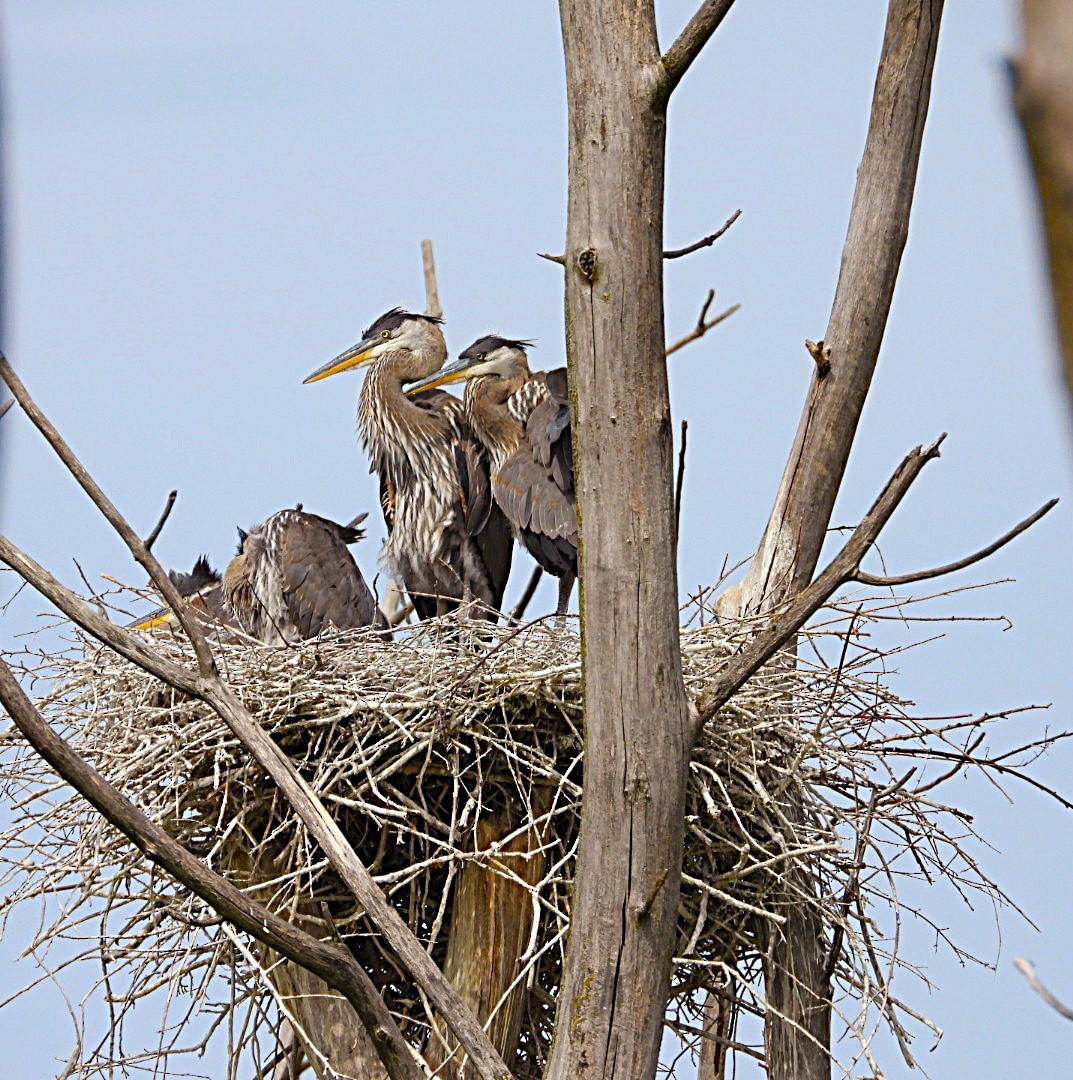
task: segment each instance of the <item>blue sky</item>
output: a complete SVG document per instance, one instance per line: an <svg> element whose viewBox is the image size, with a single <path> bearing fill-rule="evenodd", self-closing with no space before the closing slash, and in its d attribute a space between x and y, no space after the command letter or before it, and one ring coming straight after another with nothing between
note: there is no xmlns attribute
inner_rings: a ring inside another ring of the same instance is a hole
<svg viewBox="0 0 1073 1080"><path fill-rule="evenodd" d="M226 562L235 528L295 502L344 520L375 505L375 489L353 437L356 377L303 387L300 381L390 305L423 305L419 240L434 238L451 350L490 330L539 340L534 362L555 367L562 359L560 271L533 254L562 246L566 182L563 71L554 4L484 2L187 4L38 2L6 5L6 142L11 238L8 354L42 404L121 508L146 531L173 486L180 500L157 548L167 563L188 565L199 551ZM929 466L882 539L892 572L949 561L987 542L1052 495L1065 501L1046 521L981 567L954 576L951 585L1014 577L1013 583L935 604L934 614L1008 614L1013 628L966 622L904 660L895 686L929 715L1053 701L1047 724L1070 726L1070 441L1065 399L1057 377L1033 204L1001 64L1015 44L1012 2L979 0L948 5L911 233L880 366L834 519L854 523L907 449L949 431L941 461ZM680 574L683 594L751 551L763 529L812 365L802 341L823 335L867 119L885 7L876 0L740 1L673 99L669 134L666 244L679 247L711 231L739 206L743 217L715 247L667 266L667 337L689 330L709 286L742 311L670 362L674 414L690 421ZM934 915L998 965L995 972L960 966L921 933L910 944L935 987L908 995L947 1032L936 1050L919 1054L932 1075L1009 1076L1066 1076L1070 1030L1033 997L1011 965L1014 955L1031 956L1055 990L1073 999L1068 816L1030 790L1013 787L1011 804L986 784L966 778L955 792L993 846L979 855L1038 924L1038 933L1012 913L969 912L935 890ZM19 415L4 420L3 531L74 586L73 555L88 572L138 580L122 550ZM0 1030L23 1057L13 1075L46 1076L69 1051L59 999L45 988L28 1005L0 1012ZM0 622L4 640L31 625L41 603L24 594ZM659 5L665 45L692 12L688 2ZM1069 751L1057 751L1037 769L1055 784L1070 776ZM0 986L20 979L4 943ZM26 1041L27 1017L36 1017L46 1035ZM887 1076L904 1075L899 1058L886 1055ZM377 538L359 552L371 573Z"/></svg>

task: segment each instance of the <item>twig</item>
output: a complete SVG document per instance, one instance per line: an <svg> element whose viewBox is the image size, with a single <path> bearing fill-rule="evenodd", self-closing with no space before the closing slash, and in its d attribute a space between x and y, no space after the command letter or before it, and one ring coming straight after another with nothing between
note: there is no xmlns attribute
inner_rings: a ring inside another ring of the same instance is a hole
<svg viewBox="0 0 1073 1080"><path fill-rule="evenodd" d="M0 418L2 418L10 409L15 403L15 399L12 397L7 400L0 408Z"/></svg>
<svg viewBox="0 0 1073 1080"><path fill-rule="evenodd" d="M565 266L566 260L564 255L554 255L549 253L537 252L538 257L551 261L560 265Z"/></svg>
<svg viewBox="0 0 1073 1080"><path fill-rule="evenodd" d="M692 244L682 248L663 252L663 258L667 260L676 259L692 253L704 247L713 245L736 221L743 211L739 208L726 220L722 226L713 233Z"/></svg>
<svg viewBox="0 0 1073 1080"><path fill-rule="evenodd" d="M0 661L0 700L23 736L60 776L72 786L152 861L168 872L237 927L294 962L310 970L344 994L362 1020L378 1048L389 1074L399 1080L419 1080L423 1076L391 1015L368 975L343 947L314 938L269 911L206 866L132 804L87 763L42 719L5 662Z"/></svg>
<svg viewBox="0 0 1073 1080"><path fill-rule="evenodd" d="M898 586L944 575L963 569L989 556L1010 542L1048 513L1059 501L1056 497L1043 505L1035 512L1023 520L994 542L974 553L959 560L931 569L899 575L882 576L861 572L855 573L855 580L863 584L874 586Z"/></svg>
<svg viewBox="0 0 1073 1080"><path fill-rule="evenodd" d="M437 1008L484 1080L509 1080L510 1073L482 1026L380 889L333 818L291 762L220 676L206 637L163 568L85 469L47 418L42 413L1 353L0 374L17 400L150 577L176 615L198 658L198 674L164 660L141 640L99 616L6 538L0 536L0 557L82 628L151 674L209 705L277 786L407 970Z"/></svg>
<svg viewBox="0 0 1073 1080"><path fill-rule="evenodd" d="M515 623L520 621L533 597L543 574L543 568L538 564L534 569L520 599L513 609L510 615L510 622Z"/></svg>
<svg viewBox="0 0 1073 1080"><path fill-rule="evenodd" d="M669 96L731 8L734 0L705 0L681 32L663 57L663 64L666 74L662 91L664 98Z"/></svg>
<svg viewBox="0 0 1073 1080"><path fill-rule="evenodd" d="M706 321L707 314L715 297L715 290L711 289L701 309L696 325L692 331L666 349L665 356L669 356L693 341L697 340L715 326L731 316L740 309L741 304L735 304L717 315L710 320Z"/></svg>
<svg viewBox="0 0 1073 1080"><path fill-rule="evenodd" d="M169 517L177 498L177 490L173 490L168 493L165 505L157 522L145 540L145 548L150 551L152 547Z"/></svg>
<svg viewBox="0 0 1073 1080"><path fill-rule="evenodd" d="M436 318L441 318L443 313L438 294L436 274L432 241L424 238L421 242L422 259L426 296L426 314Z"/></svg>
<svg viewBox="0 0 1073 1080"><path fill-rule="evenodd" d="M1073 1009L1066 1005L1052 994L1036 975L1032 964L1026 960L1018 957L1014 959L1014 964L1028 982L1032 989L1049 1005L1064 1018L1068 1020L1073 1020Z"/></svg>
<svg viewBox="0 0 1073 1080"><path fill-rule="evenodd" d="M677 545L677 539L680 534L680 522L687 444L688 421L683 419L681 425L681 438L675 489L675 539Z"/></svg>

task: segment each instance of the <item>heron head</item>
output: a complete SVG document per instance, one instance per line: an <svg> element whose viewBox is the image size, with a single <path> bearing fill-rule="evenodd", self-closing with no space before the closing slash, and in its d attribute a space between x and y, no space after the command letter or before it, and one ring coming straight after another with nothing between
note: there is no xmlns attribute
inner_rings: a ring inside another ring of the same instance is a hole
<svg viewBox="0 0 1073 1080"><path fill-rule="evenodd" d="M523 340L507 339L497 335L487 335L478 339L460 354L457 361L445 367L430 377L407 388L407 394L413 394L438 386L445 385L482 376L491 376L503 379L512 379L519 376L527 377L529 373L526 350L533 347L533 342Z"/></svg>
<svg viewBox="0 0 1073 1080"><path fill-rule="evenodd" d="M168 576L182 598L197 605L198 598L203 598L220 584L222 578L219 572L212 567L206 555L201 555L195 563L191 572L187 573L173 569L168 572ZM169 607L162 607L154 610L144 617L128 624L127 628L135 630L150 630L170 622L175 614Z"/></svg>
<svg viewBox="0 0 1073 1080"><path fill-rule="evenodd" d="M315 382L343 371L369 363L387 354L404 352L419 353L445 349L443 335L439 327L441 319L409 312L401 308L394 308L377 319L362 335L362 339L355 345L321 367L304 379L304 384Z"/></svg>

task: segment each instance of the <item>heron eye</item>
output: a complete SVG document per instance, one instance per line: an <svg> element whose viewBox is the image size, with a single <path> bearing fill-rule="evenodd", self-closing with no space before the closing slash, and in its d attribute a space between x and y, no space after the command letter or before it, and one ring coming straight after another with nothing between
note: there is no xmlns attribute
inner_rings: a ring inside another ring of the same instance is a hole
<svg viewBox="0 0 1073 1080"><path fill-rule="evenodd" d="M477 355L476 359L479 363L480 362L484 360L486 354L482 352Z"/></svg>
<svg viewBox="0 0 1073 1080"><path fill-rule="evenodd" d="M388 330L383 330L380 335L382 339L387 340L391 338L391 332Z"/></svg>

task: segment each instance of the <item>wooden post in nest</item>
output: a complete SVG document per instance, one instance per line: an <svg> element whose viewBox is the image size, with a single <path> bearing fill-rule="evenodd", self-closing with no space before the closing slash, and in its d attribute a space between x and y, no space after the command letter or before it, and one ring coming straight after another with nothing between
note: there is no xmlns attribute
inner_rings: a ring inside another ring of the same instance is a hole
<svg viewBox="0 0 1073 1080"><path fill-rule="evenodd" d="M529 942L534 917L531 891L510 876L533 887L542 879L545 869L538 830L535 825L497 848L505 857L490 856L485 862L467 862L457 877L444 971L465 1002L485 1026L494 1045L510 1067L519 1038L528 989L524 979L502 1000L519 973L519 962ZM473 1080L478 1075L470 1062L463 1062L457 1046L441 1020L437 1020L424 1059L433 1072L450 1059L455 1065L439 1074ZM516 815L507 810L476 825L477 850L487 851L520 826ZM547 807L534 805L532 816L537 819Z"/></svg>

